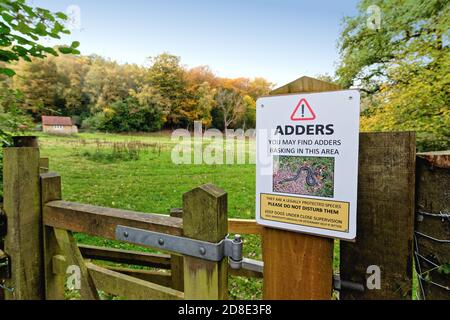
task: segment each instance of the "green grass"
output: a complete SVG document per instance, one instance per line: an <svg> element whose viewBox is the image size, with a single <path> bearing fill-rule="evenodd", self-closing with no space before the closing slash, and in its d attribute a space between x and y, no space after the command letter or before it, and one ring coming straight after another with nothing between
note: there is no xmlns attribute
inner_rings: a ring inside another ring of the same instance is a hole
<svg viewBox="0 0 450 320"><path fill-rule="evenodd" d="M67 137L39 134L41 156L50 158L50 170L61 174L63 196L64 200L109 207L152 213L167 214L171 208L182 207L182 194L194 188L207 183L213 183L228 192L228 217L250 219L255 218L255 166L251 164L239 165L174 165L171 160L172 147L175 145L167 134L143 135L82 134ZM262 281L258 280L232 277L230 284L230 297L236 299L260 299L262 290ZM148 251L131 245L77 233L76 238L80 243L94 245ZM256 236L245 236L244 255L254 259L261 259L260 239ZM127 156L128 152L121 149L129 147L138 149L138 156Z"/></svg>

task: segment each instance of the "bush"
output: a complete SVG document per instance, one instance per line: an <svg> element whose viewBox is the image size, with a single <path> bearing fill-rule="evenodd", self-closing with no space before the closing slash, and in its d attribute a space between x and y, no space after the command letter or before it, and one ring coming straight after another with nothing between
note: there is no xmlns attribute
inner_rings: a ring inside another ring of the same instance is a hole
<svg viewBox="0 0 450 320"><path fill-rule="evenodd" d="M96 130L112 132L152 132L160 130L163 127L162 112L156 105L140 105L136 99L132 98L128 98L114 103L108 108L83 121L82 128L86 130Z"/></svg>
<svg viewBox="0 0 450 320"><path fill-rule="evenodd" d="M88 131L102 130L101 129L106 119L105 115L103 112L99 112L88 118L82 121L81 129Z"/></svg>

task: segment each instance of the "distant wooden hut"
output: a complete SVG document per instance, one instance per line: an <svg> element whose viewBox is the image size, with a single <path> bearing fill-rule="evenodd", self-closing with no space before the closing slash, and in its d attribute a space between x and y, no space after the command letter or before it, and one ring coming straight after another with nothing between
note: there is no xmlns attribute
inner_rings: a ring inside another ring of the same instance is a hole
<svg viewBox="0 0 450 320"><path fill-rule="evenodd" d="M48 116L42 116L42 124L43 132L50 133L65 134L69 134L78 133L78 129L76 125L74 125L70 117Z"/></svg>

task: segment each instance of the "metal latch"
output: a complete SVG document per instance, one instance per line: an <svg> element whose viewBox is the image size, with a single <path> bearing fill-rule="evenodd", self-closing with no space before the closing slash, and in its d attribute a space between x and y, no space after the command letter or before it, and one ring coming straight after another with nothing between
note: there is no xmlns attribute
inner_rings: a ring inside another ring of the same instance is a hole
<svg viewBox="0 0 450 320"><path fill-rule="evenodd" d="M11 277L11 268L10 259L8 255L2 251L0 249L0 280L4 280L12 278Z"/></svg>
<svg viewBox="0 0 450 320"><path fill-rule="evenodd" d="M237 234L232 240L227 237L218 243L212 243L193 239L170 235L134 228L122 226L117 226L116 231L116 239L130 243L156 248L171 252L217 262L228 256L231 269L240 269L242 266L242 256L243 242L241 236Z"/></svg>

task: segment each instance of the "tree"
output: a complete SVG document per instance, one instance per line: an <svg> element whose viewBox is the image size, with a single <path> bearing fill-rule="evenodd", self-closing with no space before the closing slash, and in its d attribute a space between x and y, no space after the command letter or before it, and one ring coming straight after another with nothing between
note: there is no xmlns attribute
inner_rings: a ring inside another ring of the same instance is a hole
<svg viewBox="0 0 450 320"><path fill-rule="evenodd" d="M63 25L64 21L67 20L67 16L60 12L53 14L49 10L41 8L34 8L27 5L25 0L2 0L0 3L0 61L7 63L20 60L31 61L31 57L44 58L48 54L56 56L59 52L65 54L79 54L79 50L75 49L79 46L79 42L73 42L70 47L59 47L56 51L54 48L43 46L37 42L44 37L50 37L60 39L60 35L70 33ZM4 74L8 76L13 76L15 71L6 65L0 66L0 74Z"/></svg>
<svg viewBox="0 0 450 320"><path fill-rule="evenodd" d="M195 120L200 120L205 127L210 127L212 123L212 119L211 112L212 109L215 105L215 98L216 90L211 87L210 83L205 82L199 86L196 91L196 95Z"/></svg>
<svg viewBox="0 0 450 320"><path fill-rule="evenodd" d="M374 93L380 90L380 83L391 80L390 69L404 63L418 62L431 69L445 52L448 56L448 39L450 23L450 9L447 0L423 0L399 2L395 0L376 1L368 0L362 0L359 5L359 14L355 17L347 17L344 21L344 28L341 34L339 45L341 56L341 62L337 72L340 83L345 87L356 85L361 86L363 91L369 93ZM378 6L381 16L381 24L379 29L368 28L368 23L371 13L369 7L374 5Z"/></svg>
<svg viewBox="0 0 450 320"><path fill-rule="evenodd" d="M249 82L248 87L246 93L248 95L255 101L262 96L264 96L269 95L270 91L274 88L274 84L261 77L258 77Z"/></svg>
<svg viewBox="0 0 450 320"><path fill-rule="evenodd" d="M381 27L375 30L367 27L367 10L374 1L362 0L359 6L359 14L355 17L346 19L344 23L345 27L341 35L340 46L342 60L337 75L340 83L345 87L356 85L362 87L364 109L361 122L362 129L369 131L381 130L386 131L416 131L418 136L418 147L420 151L446 149L450 148L450 117L448 109L450 102L448 87L450 80L450 54L449 50L450 8L448 1L438 0L423 0L399 2L392 0L375 2L381 13Z"/></svg>
<svg viewBox="0 0 450 320"><path fill-rule="evenodd" d="M221 112L223 119L224 130L228 129L230 125L237 121L240 117L244 115L245 111L245 105L243 97L237 91L230 89L226 89L222 88L218 90L215 98L217 107Z"/></svg>
<svg viewBox="0 0 450 320"><path fill-rule="evenodd" d="M121 66L114 62L95 56L92 60L92 64L86 75L84 91L85 91L89 98L91 106L91 112L95 113L109 107L112 103L126 99L129 95L129 90L136 90L138 85L129 71L129 65Z"/></svg>
<svg viewBox="0 0 450 320"><path fill-rule="evenodd" d="M20 75L20 77L13 78L14 88L20 91L23 95L23 103L21 104L21 108L31 114L36 120L39 119L42 114L59 114L59 108L61 100L61 92L60 79L55 61L52 59L33 59L31 62L21 61L15 68Z"/></svg>
<svg viewBox="0 0 450 320"><path fill-rule="evenodd" d="M164 53L150 59L152 64L149 70L148 77L149 85L157 91L161 96L169 101L169 109L164 111L167 116L167 125L172 128L180 125L187 124L186 118L182 116L182 111L188 112L185 102L187 98L187 84L185 78L185 71L180 62L180 58L176 56L166 53Z"/></svg>
<svg viewBox="0 0 450 320"><path fill-rule="evenodd" d="M86 76L90 68L89 59L85 57L70 55L55 57L55 61L57 68L59 77L60 89L60 98L62 102L61 114L68 116L88 116L89 112L88 108L90 101L88 94L86 93L85 86Z"/></svg>
<svg viewBox="0 0 450 320"><path fill-rule="evenodd" d="M84 127L88 129L93 129L111 132L150 132L160 130L163 124L161 113L161 110L157 105L147 104L142 105L136 98L130 97L126 99L114 102L110 107L102 112L96 114L83 122Z"/></svg>

